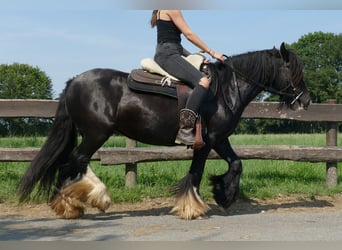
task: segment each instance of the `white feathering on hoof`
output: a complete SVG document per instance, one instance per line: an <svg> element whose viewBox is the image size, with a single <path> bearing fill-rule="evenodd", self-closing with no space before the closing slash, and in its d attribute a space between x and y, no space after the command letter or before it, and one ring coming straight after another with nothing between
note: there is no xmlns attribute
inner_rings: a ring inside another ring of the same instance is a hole
<svg viewBox="0 0 342 250"><path fill-rule="evenodd" d="M110 196L109 196L105 186L100 180L88 166L87 173L79 180L63 186L50 204L50 206L55 212L59 216L63 218L70 219L74 219L82 217L84 213L85 207L85 203L87 203L103 212L110 206L111 202Z"/></svg>
<svg viewBox="0 0 342 250"><path fill-rule="evenodd" d="M88 193L87 198L88 196L87 203L88 203L93 207L95 207L99 209L99 210L103 212L108 209L111 203L111 199L108 193L105 185L95 174L90 168L88 165L88 168L87 173L84 178L88 178L91 183L92 181L93 187L93 189Z"/></svg>
<svg viewBox="0 0 342 250"><path fill-rule="evenodd" d="M189 220L196 219L200 219L206 214L209 209L209 207L201 198L198 194L196 188L192 187L184 193L176 196L175 205L171 211L171 213L175 213L176 214L182 219Z"/></svg>
<svg viewBox="0 0 342 250"><path fill-rule="evenodd" d="M50 204L51 209L55 211L56 215L62 218L69 219L76 219L81 217L84 215L85 205L83 201L82 202L79 196L83 194L78 193L80 186L79 182L77 182L72 184L62 187L60 191L56 195ZM75 186L76 184L76 188L75 190ZM81 185L84 186L84 184Z"/></svg>

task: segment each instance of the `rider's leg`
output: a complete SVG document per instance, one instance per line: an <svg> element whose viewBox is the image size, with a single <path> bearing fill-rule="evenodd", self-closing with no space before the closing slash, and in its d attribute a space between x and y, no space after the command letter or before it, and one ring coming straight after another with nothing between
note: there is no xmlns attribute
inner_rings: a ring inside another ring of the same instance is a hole
<svg viewBox="0 0 342 250"><path fill-rule="evenodd" d="M202 77L198 85L194 89L187 101L185 109L180 110L180 117L179 124L180 128L176 137L175 142L179 144L183 144L191 146L195 143L195 125L199 110L202 103L207 94L210 83L210 80L206 77Z"/></svg>
<svg viewBox="0 0 342 250"><path fill-rule="evenodd" d="M187 102L185 109L180 110L180 122L179 120L180 129L175 141L177 143L183 144L191 146L195 143L195 125L201 103L207 94L210 83L210 79L197 69L181 56L183 49L182 45L165 43L159 45L158 44L155 58L156 62L166 71L179 79L190 87L194 89Z"/></svg>
<svg viewBox="0 0 342 250"><path fill-rule="evenodd" d="M198 113L200 106L207 93L210 83L210 81L205 75L200 81L199 83L194 89L192 93L188 99L186 104L186 108Z"/></svg>

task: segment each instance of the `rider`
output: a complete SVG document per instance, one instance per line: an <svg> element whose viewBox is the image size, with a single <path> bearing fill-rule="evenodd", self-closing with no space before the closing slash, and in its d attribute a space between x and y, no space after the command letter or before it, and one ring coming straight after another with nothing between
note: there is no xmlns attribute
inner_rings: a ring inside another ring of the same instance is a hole
<svg viewBox="0 0 342 250"><path fill-rule="evenodd" d="M154 59L163 69L183 82L194 90L188 99L185 108L180 111L179 130L175 142L179 144L193 145L195 141L194 130L195 124L201 104L206 95L210 84L210 80L181 56L184 56L190 55L188 51L181 46L181 34L183 34L186 38L203 52L207 52L210 56L223 62L223 54L216 52L208 47L190 28L183 17L181 10L153 10L151 21L152 28L157 26L157 46Z"/></svg>

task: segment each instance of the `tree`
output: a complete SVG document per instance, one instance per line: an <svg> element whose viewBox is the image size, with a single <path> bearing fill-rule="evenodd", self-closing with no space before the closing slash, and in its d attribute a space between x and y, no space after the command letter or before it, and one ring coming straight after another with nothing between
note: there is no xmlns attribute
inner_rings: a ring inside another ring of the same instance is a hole
<svg viewBox="0 0 342 250"><path fill-rule="evenodd" d="M52 86L50 78L43 72L37 67L33 67L26 64L21 64L15 63L11 65L6 65L4 64L0 65L0 98L7 98L20 99L28 98L35 99L51 99L53 95L52 90Z"/></svg>
<svg viewBox="0 0 342 250"><path fill-rule="evenodd" d="M15 63L11 65L4 64L0 65L0 98L5 99L52 99L53 94L51 80L46 74L37 67L33 67L26 64ZM39 134L45 134L51 122L47 120L29 118L24 118L20 119L0 119L0 136L16 135Z"/></svg>
<svg viewBox="0 0 342 250"><path fill-rule="evenodd" d="M302 60L304 64L304 74L313 102L318 103L324 103L328 99L336 99L338 103L342 103L342 34L337 35L332 33L315 32L303 36L296 42L291 45L291 48L293 48Z"/></svg>

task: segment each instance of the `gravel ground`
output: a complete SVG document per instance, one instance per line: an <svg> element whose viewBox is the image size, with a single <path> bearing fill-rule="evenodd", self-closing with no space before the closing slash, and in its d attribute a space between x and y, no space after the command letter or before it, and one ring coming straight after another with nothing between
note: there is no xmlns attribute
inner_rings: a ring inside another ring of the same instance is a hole
<svg viewBox="0 0 342 250"><path fill-rule="evenodd" d="M288 197L265 201L261 200L237 201L230 209L228 213L223 212L213 203L209 204L211 208L206 219L190 221L181 220L174 216L169 214L172 206L172 199L147 199L140 203L128 204L113 204L106 213L100 213L93 209L88 209L85 216L81 219L75 220L66 220L57 218L46 204L17 206L9 204L0 204L0 241L15 240L54 241L58 240L77 241L111 240L138 241L186 241L190 240L217 241L225 240L244 241L331 241L342 240L342 196L336 197L317 197L313 199L305 199L298 197Z"/></svg>

